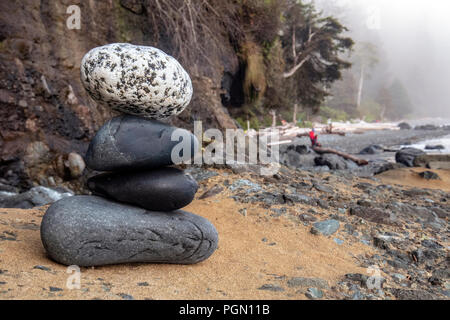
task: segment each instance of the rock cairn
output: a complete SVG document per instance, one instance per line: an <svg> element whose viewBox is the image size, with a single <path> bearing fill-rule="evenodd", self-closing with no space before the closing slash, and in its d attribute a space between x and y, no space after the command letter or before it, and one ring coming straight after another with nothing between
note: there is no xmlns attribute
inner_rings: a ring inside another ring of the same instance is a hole
<svg viewBox="0 0 450 320"><path fill-rule="evenodd" d="M41 226L41 239L50 258L65 265L94 266L133 262L191 264L206 260L217 249L218 237L215 227L206 219L180 209L192 202L198 187L197 182L189 175L178 169L170 166L175 164L171 156L173 147L179 142L172 140L172 133L176 130L191 141L191 152L184 155L184 159L193 157L198 149L198 141L193 134L185 130L173 127L158 121L178 114L186 108L192 98L192 83L187 73L174 58L155 48L125 44L112 44L90 50L83 59L81 66L81 79L91 97L113 109L128 114L113 118L102 126L90 144L85 158L87 166L93 170L106 172L90 178L87 183L94 196L74 196L57 201L46 211Z"/></svg>

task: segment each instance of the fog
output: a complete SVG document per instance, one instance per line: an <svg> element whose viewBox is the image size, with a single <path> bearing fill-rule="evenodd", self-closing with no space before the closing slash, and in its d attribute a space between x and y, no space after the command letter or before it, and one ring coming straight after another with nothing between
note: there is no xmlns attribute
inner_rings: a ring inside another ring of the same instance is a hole
<svg viewBox="0 0 450 320"><path fill-rule="evenodd" d="M365 41L374 43L383 54L382 63L375 67L374 74L383 75L385 81L392 81L393 77L400 79L407 90L414 107L414 114L418 117L429 116L450 117L450 1L444 0L315 0L316 6L327 14L338 16L343 23L350 28L350 35L357 41Z"/></svg>

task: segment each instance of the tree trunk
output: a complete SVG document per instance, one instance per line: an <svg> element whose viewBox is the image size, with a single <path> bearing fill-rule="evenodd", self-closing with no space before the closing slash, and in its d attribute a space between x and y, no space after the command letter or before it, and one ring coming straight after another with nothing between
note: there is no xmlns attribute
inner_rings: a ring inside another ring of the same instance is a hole
<svg viewBox="0 0 450 320"><path fill-rule="evenodd" d="M296 124L297 124L297 113L298 105L296 104L294 104L293 120L293 123Z"/></svg>
<svg viewBox="0 0 450 320"><path fill-rule="evenodd" d="M273 109L271 112L272 116L272 127L276 127L276 113Z"/></svg>
<svg viewBox="0 0 450 320"><path fill-rule="evenodd" d="M319 147L313 147L313 150L319 154L331 153L334 154L338 155L344 158L352 161L356 163L360 166L368 165L368 161L364 159L361 159L349 154L332 149Z"/></svg>
<svg viewBox="0 0 450 320"><path fill-rule="evenodd" d="M362 65L361 68L361 70L359 84L357 98L357 110L360 111L361 102L362 96L363 87L364 83L364 74L365 70L364 69L364 65Z"/></svg>

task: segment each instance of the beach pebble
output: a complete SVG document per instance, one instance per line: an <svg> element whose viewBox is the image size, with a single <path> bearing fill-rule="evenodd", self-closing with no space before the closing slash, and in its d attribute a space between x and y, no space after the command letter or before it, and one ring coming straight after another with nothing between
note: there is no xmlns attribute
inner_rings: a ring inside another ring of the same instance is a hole
<svg viewBox="0 0 450 320"><path fill-rule="evenodd" d="M121 169L150 168L173 165L171 154L174 147L180 143L190 145L190 152L180 153L182 161L188 160L192 158L198 149L199 144L197 139L193 134L186 130L173 127L155 120L150 120L133 116L120 116L113 119L104 124L93 139L90 144L85 158L87 166L91 169L99 171L112 171ZM172 141L172 135L173 134L176 141ZM179 138L178 133L183 137Z"/></svg>
<svg viewBox="0 0 450 320"><path fill-rule="evenodd" d="M193 200L198 188L198 184L193 177L176 168L167 167L150 171L106 173L90 178L87 183L89 189L95 194L113 199L119 201L137 205L149 210L164 211L171 211L179 209L189 204Z"/></svg>
<svg viewBox="0 0 450 320"><path fill-rule="evenodd" d="M153 119L164 119L182 112L190 102L193 92L191 80L189 76L177 60L157 48L146 46L139 46L123 43L113 43L90 50L83 58L81 64L81 79L85 88L92 98L98 102L108 106L112 109L121 112Z"/></svg>
<svg viewBox="0 0 450 320"><path fill-rule="evenodd" d="M331 235L337 232L339 228L340 224L339 221L331 219L332 220L328 220L314 223L312 229L311 228L311 233L316 234L321 234L327 236Z"/></svg>
<svg viewBox="0 0 450 320"><path fill-rule="evenodd" d="M317 288L308 288L308 289L305 295L310 299L319 299L323 297L323 291Z"/></svg>
<svg viewBox="0 0 450 320"><path fill-rule="evenodd" d="M134 262L147 263L193 264L207 259L216 250L218 242L218 235L214 226L205 218L183 211L164 212L148 211L144 209L114 202L95 196L77 196L63 199L53 204L44 215L41 226L41 236L42 242L50 258L64 265L95 266Z"/></svg>

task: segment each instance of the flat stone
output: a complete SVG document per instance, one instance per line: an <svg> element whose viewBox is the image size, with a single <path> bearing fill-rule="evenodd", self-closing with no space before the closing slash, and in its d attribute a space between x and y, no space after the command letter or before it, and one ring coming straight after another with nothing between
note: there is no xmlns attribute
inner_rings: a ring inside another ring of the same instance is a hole
<svg viewBox="0 0 450 320"><path fill-rule="evenodd" d="M218 242L218 235L214 226L205 218L180 210L169 212L148 211L144 209L114 202L95 196L73 196L59 201L50 206L43 218L41 226L41 240L50 258L64 265L97 266L124 263L157 263L190 264L197 263L206 259L216 250Z"/></svg>
<svg viewBox="0 0 450 320"><path fill-rule="evenodd" d="M426 145L425 148L427 150L442 150L446 148L442 145Z"/></svg>
<svg viewBox="0 0 450 320"><path fill-rule="evenodd" d="M284 288L271 284L265 284L258 288L258 290L261 290L277 292L283 292L284 290Z"/></svg>
<svg viewBox="0 0 450 320"><path fill-rule="evenodd" d="M328 283L326 280L318 278L309 278L299 277L295 277L288 280L287 283L289 287L315 287L321 289L328 289L329 287Z"/></svg>
<svg viewBox="0 0 450 320"><path fill-rule="evenodd" d="M362 218L366 220L371 222L389 225L393 225L395 223L394 218L387 210L378 208L370 208L359 206L354 206L350 208L350 215L354 215Z"/></svg>
<svg viewBox="0 0 450 320"><path fill-rule="evenodd" d="M98 175L89 179L87 183L90 190L95 194L116 200L122 202L133 204L149 210L162 211L173 211L185 207L193 200L198 188L198 184L193 177L176 168L168 167L158 169L142 171L107 173Z"/></svg>
<svg viewBox="0 0 450 320"><path fill-rule="evenodd" d="M339 221L335 220L331 219L333 220L328 220L314 223L312 229L311 228L311 233L316 234L321 234L327 236L331 235L335 233L336 233L340 226Z"/></svg>
<svg viewBox="0 0 450 320"><path fill-rule="evenodd" d="M120 116L112 119L103 125L90 143L86 156L86 165L93 170L104 171L112 171L125 169L152 168L173 165L172 152L173 148L179 144L186 145L186 152L181 154L180 162L186 161L192 159L198 150L199 143L197 139L193 134L186 130L173 127L155 120L150 120L133 116ZM183 137L172 142L172 135L178 135L178 133ZM179 154L175 149L174 153Z"/></svg>
<svg viewBox="0 0 450 320"><path fill-rule="evenodd" d="M322 290L315 288L308 288L308 289L305 295L310 299L319 299L323 297L323 293Z"/></svg>
<svg viewBox="0 0 450 320"><path fill-rule="evenodd" d="M109 107L114 110L128 114L154 119L164 119L182 112L190 102L193 92L191 80L189 76L177 60L157 48L146 46L139 46L123 43L113 43L90 50L83 58L81 64L81 80L85 88L91 97L98 102Z"/></svg>

